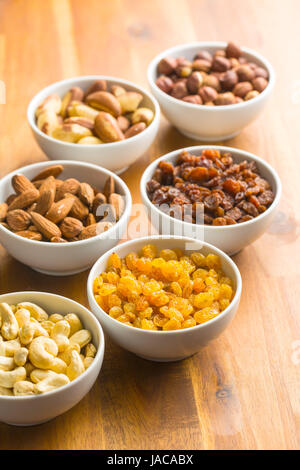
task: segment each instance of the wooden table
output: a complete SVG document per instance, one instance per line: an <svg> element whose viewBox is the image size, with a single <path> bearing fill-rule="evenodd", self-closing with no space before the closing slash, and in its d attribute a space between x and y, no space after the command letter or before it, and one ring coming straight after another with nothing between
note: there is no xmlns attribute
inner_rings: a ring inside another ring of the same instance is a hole
<svg viewBox="0 0 300 470"><path fill-rule="evenodd" d="M43 87L57 80L82 74L103 74L119 76L146 86L146 66L158 52L173 45L195 40L233 40L258 51L269 58L277 73L277 85L272 99L262 116L228 144L254 153L267 160L279 172L283 185L283 194L278 215L267 233L259 240L234 257L243 277L243 292L239 311L231 325L222 336L193 358L177 363L161 364L144 361L114 345L108 338L102 371L92 391L73 409L47 424L25 429L0 424L0 449L294 449L299 448L299 381L300 359L299 301L300 268L299 231L299 185L300 161L298 157L300 102L299 24L300 6L297 0L172 0L43 0L0 0L0 78L6 83L6 105L0 105L1 118L0 137L0 176L18 167L45 159L33 138L26 120L26 107L31 97ZM0 245L0 293L24 290L39 290L59 293L87 305L86 292L87 272L59 279L39 274L11 258ZM141 202L137 183L146 166L155 158L174 149L198 143L182 136L162 118L158 137L148 152L122 176L131 189L134 202Z"/></svg>

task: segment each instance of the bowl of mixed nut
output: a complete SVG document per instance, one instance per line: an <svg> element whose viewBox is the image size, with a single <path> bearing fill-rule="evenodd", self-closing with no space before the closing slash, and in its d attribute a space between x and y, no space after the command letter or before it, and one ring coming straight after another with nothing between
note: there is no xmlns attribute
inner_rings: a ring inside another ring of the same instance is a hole
<svg viewBox="0 0 300 470"><path fill-rule="evenodd" d="M130 192L123 180L109 171L98 166L87 163L64 161L38 163L21 168L9 174L0 180L0 241L9 253L19 261L42 273L57 275L69 275L88 269L100 255L117 244L125 232L129 218L132 204Z"/></svg>
<svg viewBox="0 0 300 470"><path fill-rule="evenodd" d="M254 241L265 232L273 220L281 195L281 182L275 170L264 160L250 153L229 147L217 146L194 146L169 153L154 161L147 167L141 179L140 188L142 199L152 223L159 233L165 234L189 236L200 240L204 240L231 255L236 253Z"/></svg>
<svg viewBox="0 0 300 470"><path fill-rule="evenodd" d="M101 257L94 265L89 275L87 288L89 304L92 311L99 320L104 329L118 345L146 359L157 361L174 361L183 359L196 353L210 341L217 337L229 324L238 308L242 285L240 273L234 262L225 254L218 249L207 243L184 237L152 236L130 241L119 245Z"/></svg>
<svg viewBox="0 0 300 470"><path fill-rule="evenodd" d="M54 294L43 292L28 292L7 293L0 296L1 339L0 344L0 422L22 426L36 425L52 419L73 407L89 392L99 373L102 365L105 344L103 332L99 323L88 309L73 300Z"/></svg>
<svg viewBox="0 0 300 470"><path fill-rule="evenodd" d="M50 159L61 160L76 160L99 165L117 173L123 171L137 160L148 149L155 137L159 126L160 114L159 106L155 98L142 88L128 81L108 76L83 76L57 82L43 89L32 99L28 107L27 116L30 125L37 142Z"/></svg>
<svg viewBox="0 0 300 470"><path fill-rule="evenodd" d="M174 47L161 53L153 59L148 68L148 80L152 93L157 99L165 116L179 131L188 137L199 140L208 141L225 140L233 137L258 116L268 101L274 86L275 77L273 69L270 63L258 53L230 42L194 42Z"/></svg>

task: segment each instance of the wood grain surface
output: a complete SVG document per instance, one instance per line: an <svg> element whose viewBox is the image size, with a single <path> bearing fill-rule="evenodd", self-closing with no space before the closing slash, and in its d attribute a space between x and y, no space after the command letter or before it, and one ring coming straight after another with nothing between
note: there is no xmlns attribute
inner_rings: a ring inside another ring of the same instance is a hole
<svg viewBox="0 0 300 470"><path fill-rule="evenodd" d="M277 81L272 99L264 113L237 137L228 141L228 145L249 151L262 157L276 168L282 180L283 193L279 212L273 224L261 238L234 257L243 277L242 300L236 317L224 334L195 356L182 362L165 364L147 362L117 347L108 338L103 367L97 382L89 394L73 409L47 424L25 429L0 424L0 449L299 449L300 402L299 397L300 345L299 310L300 260L299 237L299 185L300 165L299 150L300 84L300 47L299 26L300 4L297 0L74 0L0 0L0 79L6 83L6 105L0 105L0 176L21 166L46 159L34 140L26 120L26 109L31 97L43 87L57 80L82 74L104 74L122 77L147 87L146 70L148 62L162 50L180 43L196 40L232 40L258 51L269 59L276 71ZM86 290L87 272L59 279L37 273L14 260L0 247L0 293L24 290L38 290L59 293L87 305ZM171 150L198 143L180 135L163 117L158 136L148 152L122 176L131 189L134 202L141 202L137 183L146 166L154 159Z"/></svg>

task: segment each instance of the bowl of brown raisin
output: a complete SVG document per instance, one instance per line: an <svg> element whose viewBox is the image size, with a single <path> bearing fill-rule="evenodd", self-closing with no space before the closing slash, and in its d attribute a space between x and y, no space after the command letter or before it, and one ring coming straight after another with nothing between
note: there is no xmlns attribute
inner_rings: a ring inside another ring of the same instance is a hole
<svg viewBox="0 0 300 470"><path fill-rule="evenodd" d="M229 147L217 146L194 146L169 153L154 161L147 167L141 179L140 189L142 198L152 224L161 234L181 235L203 240L217 247L228 254L232 255L253 242L265 232L271 223L279 203L281 192L281 182L275 170L264 160L250 153Z"/></svg>
<svg viewBox="0 0 300 470"><path fill-rule="evenodd" d="M269 61L255 51L230 42L194 42L173 47L157 55L150 63L148 69L148 80L152 94L156 97L165 116L181 133L193 139L211 142L232 138L259 115L270 97L275 83L275 76L273 68Z"/></svg>

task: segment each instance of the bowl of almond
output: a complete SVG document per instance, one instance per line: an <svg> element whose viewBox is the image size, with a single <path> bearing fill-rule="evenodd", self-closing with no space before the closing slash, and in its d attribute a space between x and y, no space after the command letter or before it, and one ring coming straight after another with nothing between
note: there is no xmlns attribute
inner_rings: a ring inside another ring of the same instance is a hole
<svg viewBox="0 0 300 470"><path fill-rule="evenodd" d="M147 91L131 82L117 78L106 76L83 76L57 82L45 88L35 95L28 106L27 118L38 144L51 160L71 160L82 161L99 165L112 171L120 173L126 169L138 159L151 145L156 135L159 126L160 110L157 101Z"/></svg>
<svg viewBox="0 0 300 470"><path fill-rule="evenodd" d="M10 173L0 180L0 242L13 257L35 270L46 274L63 276L80 272L89 268L99 256L115 246L122 237L127 227L132 205L130 192L125 183L117 176L107 170L95 165L80 162L58 161L56 162L43 162L27 166Z"/></svg>

